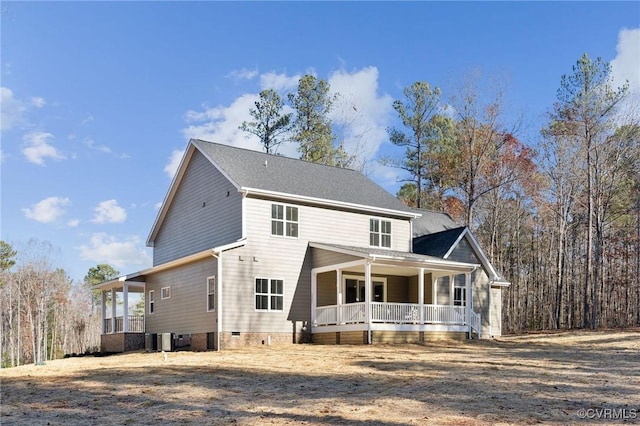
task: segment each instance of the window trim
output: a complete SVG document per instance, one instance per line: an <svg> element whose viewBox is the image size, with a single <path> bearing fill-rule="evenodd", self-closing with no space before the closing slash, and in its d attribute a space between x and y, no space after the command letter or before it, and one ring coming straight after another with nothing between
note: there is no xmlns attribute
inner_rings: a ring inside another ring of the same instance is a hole
<svg viewBox="0 0 640 426"><path fill-rule="evenodd" d="M392 245L392 237L393 233L392 222L389 218L375 217L369 217L369 247L372 247L384 249L391 249ZM389 233L382 233L382 223L385 222L389 224ZM371 244L371 237L374 232L378 239L378 245ZM389 236L389 246L383 246L382 244L383 236ZM372 221L376 221L378 224L378 231L372 231L371 228Z"/></svg>
<svg viewBox="0 0 640 426"><path fill-rule="evenodd" d="M262 276L256 276L253 281L254 299L254 312L284 312L285 279L281 278L269 278ZM268 309L258 309L256 303L256 296L267 296ZM256 288L257 280L267 280L267 293L258 293ZM282 293L280 294L271 292L271 287L272 281L282 281ZM282 297L282 309L272 309L272 305L271 300L272 297Z"/></svg>
<svg viewBox="0 0 640 426"><path fill-rule="evenodd" d="M171 286L161 287L161 300L171 299ZM167 294L165 297L165 289Z"/></svg>
<svg viewBox="0 0 640 426"><path fill-rule="evenodd" d="M451 302L453 306L460 306L465 307L467 303L467 290L466 283L459 284L457 281L454 276L452 290L453 294L452 297ZM461 299L456 298L456 290L459 290L459 292L462 297Z"/></svg>
<svg viewBox="0 0 640 426"><path fill-rule="evenodd" d="M270 210L271 210L271 214L270 221L271 229L270 233L271 237L281 238L298 239L300 234L300 208L296 205L281 203L272 202ZM282 207L283 213L283 218L281 219L273 218L273 206L278 206ZM297 215L297 221L287 220L287 208L296 209ZM283 235L273 233L273 225L274 221L277 222L282 223ZM297 224L296 235L294 236L287 235L288 224Z"/></svg>
<svg viewBox="0 0 640 426"><path fill-rule="evenodd" d="M206 278L207 287L207 291L206 304L207 312L215 312L217 305L217 299L216 276L210 276ZM210 298L213 295L213 308L211 307ZM212 287L212 282L213 284L213 290Z"/></svg>
<svg viewBox="0 0 640 426"><path fill-rule="evenodd" d="M148 311L149 315L151 315L155 313L155 305L154 294L155 290L149 290L148 293Z"/></svg>

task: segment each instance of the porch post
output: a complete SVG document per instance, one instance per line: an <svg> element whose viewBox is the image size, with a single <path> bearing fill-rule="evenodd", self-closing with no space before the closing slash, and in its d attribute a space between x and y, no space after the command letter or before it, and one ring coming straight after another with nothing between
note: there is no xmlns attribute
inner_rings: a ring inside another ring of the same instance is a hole
<svg viewBox="0 0 640 426"><path fill-rule="evenodd" d="M424 324L424 269L420 267L419 271L418 282L418 293L419 313L419 318L420 324Z"/></svg>
<svg viewBox="0 0 640 426"><path fill-rule="evenodd" d="M116 289L112 287L111 294L112 294L111 299L111 308L112 312L111 321L111 333L115 333L116 331Z"/></svg>
<svg viewBox="0 0 640 426"><path fill-rule="evenodd" d="M433 299L433 303L434 305L438 305L438 277L434 278L433 277L432 289Z"/></svg>
<svg viewBox="0 0 640 426"><path fill-rule="evenodd" d="M317 298L317 272L312 271L311 280L311 323L313 327L317 325L316 321L317 317L316 318Z"/></svg>
<svg viewBox="0 0 640 426"><path fill-rule="evenodd" d="M371 320L372 316L371 307L371 287L372 283L371 276L371 263L366 261L365 266L365 314L368 332L367 341L368 345L372 343L371 328Z"/></svg>
<svg viewBox="0 0 640 426"><path fill-rule="evenodd" d="M341 286L342 278L342 269L336 269L336 309L337 309L336 316L336 324L342 324L342 311L341 307L343 302L342 297L343 299L342 292L342 284Z"/></svg>
<svg viewBox="0 0 640 426"><path fill-rule="evenodd" d="M123 309L124 307L123 314L123 332L126 332L125 333L129 331L128 310L128 284L125 282L123 286Z"/></svg>
<svg viewBox="0 0 640 426"><path fill-rule="evenodd" d="M101 291L101 307L102 305L101 314L101 322L102 334L106 334L106 320L105 322L106 316L106 291Z"/></svg>
<svg viewBox="0 0 640 426"><path fill-rule="evenodd" d="M449 275L449 280L448 278L449 284L449 305L453 306L454 304L454 292L455 280L455 276L453 275Z"/></svg>
<svg viewBox="0 0 640 426"><path fill-rule="evenodd" d="M466 271L465 276L465 292L466 298L465 303L466 307L466 311L465 316L466 314L467 321L466 321L469 326L469 332L472 333L471 324L471 284L471 273Z"/></svg>

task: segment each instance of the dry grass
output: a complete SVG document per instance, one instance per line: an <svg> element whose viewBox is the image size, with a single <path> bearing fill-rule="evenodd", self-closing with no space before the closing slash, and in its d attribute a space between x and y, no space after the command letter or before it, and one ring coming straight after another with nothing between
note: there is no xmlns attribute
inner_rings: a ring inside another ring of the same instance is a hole
<svg viewBox="0 0 640 426"><path fill-rule="evenodd" d="M86 357L47 362L45 366L25 366L0 371L2 400L0 425L187 424L376 424L380 425L413 424L467 425L502 424L569 424L585 422L578 415L578 410L608 408L624 410L627 420L604 420L618 424L640 422L640 330L622 332L581 332L505 337L495 341L452 342L446 341L424 345L332 346L298 345L262 347L203 353L180 352L168 354L166 361L161 353L133 353L100 358ZM604 421L586 419L599 425Z"/></svg>

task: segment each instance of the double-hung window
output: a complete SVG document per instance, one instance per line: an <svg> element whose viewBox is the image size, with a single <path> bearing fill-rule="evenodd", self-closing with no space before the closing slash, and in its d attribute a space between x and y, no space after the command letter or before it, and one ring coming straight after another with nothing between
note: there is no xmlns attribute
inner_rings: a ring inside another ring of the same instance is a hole
<svg viewBox="0 0 640 426"><path fill-rule="evenodd" d="M284 287L284 281L281 279L255 278L255 310L274 311L283 311Z"/></svg>
<svg viewBox="0 0 640 426"><path fill-rule="evenodd" d="M385 220L372 218L370 221L370 246L376 247L380 247L391 248L391 222Z"/></svg>
<svg viewBox="0 0 640 426"><path fill-rule="evenodd" d="M148 306L149 314L153 314L154 312L155 305L154 298L154 290L150 290L148 293Z"/></svg>
<svg viewBox="0 0 640 426"><path fill-rule="evenodd" d="M161 289L161 299L167 299L171 297L171 288L169 287L164 287L162 288Z"/></svg>
<svg viewBox="0 0 640 426"><path fill-rule="evenodd" d="M298 207L289 206L282 204L272 204L271 215L271 235L291 237L298 238Z"/></svg>

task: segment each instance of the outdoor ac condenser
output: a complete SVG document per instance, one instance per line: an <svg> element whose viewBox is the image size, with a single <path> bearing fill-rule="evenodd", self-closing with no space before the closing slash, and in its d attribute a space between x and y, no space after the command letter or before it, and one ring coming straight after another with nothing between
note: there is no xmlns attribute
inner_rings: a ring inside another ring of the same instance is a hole
<svg viewBox="0 0 640 426"><path fill-rule="evenodd" d="M162 333L161 335L161 339L159 339L158 350L167 351L167 352L173 350L173 344L172 333ZM161 342L161 348L160 345L160 340Z"/></svg>

